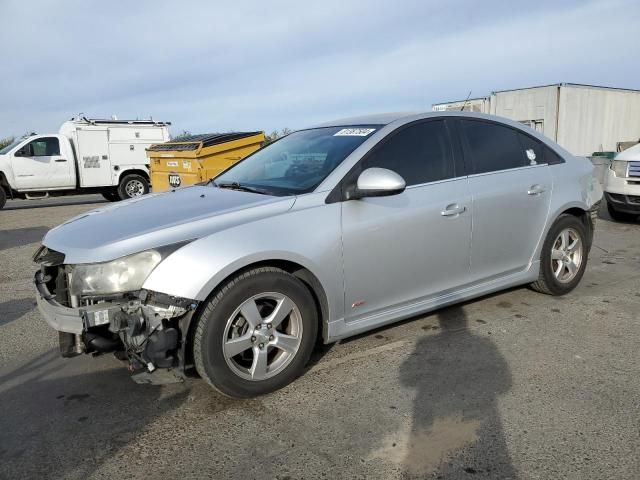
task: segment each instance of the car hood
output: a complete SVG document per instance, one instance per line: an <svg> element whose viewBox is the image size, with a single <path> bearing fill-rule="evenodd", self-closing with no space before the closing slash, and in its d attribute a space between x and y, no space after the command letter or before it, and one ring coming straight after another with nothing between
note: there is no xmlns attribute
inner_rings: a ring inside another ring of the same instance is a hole
<svg viewBox="0 0 640 480"><path fill-rule="evenodd" d="M43 239L43 244L48 248L65 254L65 263L70 264L103 262L152 248L204 237L229 227L282 213L290 209L295 202L295 197L277 197L207 186L192 186L169 192L149 195L93 210L73 218L49 231Z"/></svg>

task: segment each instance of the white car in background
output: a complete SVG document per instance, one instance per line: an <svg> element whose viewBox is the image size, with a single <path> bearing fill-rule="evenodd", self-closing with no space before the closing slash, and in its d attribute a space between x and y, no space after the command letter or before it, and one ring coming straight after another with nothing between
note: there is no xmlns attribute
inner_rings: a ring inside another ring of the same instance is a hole
<svg viewBox="0 0 640 480"><path fill-rule="evenodd" d="M640 214L640 144L638 144L622 152L618 153L605 173L603 185L608 210L610 215L614 220L625 221L631 221L637 218Z"/></svg>

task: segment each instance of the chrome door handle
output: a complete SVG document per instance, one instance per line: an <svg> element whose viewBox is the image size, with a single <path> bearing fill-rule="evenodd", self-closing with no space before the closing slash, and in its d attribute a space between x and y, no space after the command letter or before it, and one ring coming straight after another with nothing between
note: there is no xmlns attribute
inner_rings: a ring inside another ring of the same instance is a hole
<svg viewBox="0 0 640 480"><path fill-rule="evenodd" d="M441 213L442 216L455 216L463 213L467 210L465 206L460 206L457 204L451 204L446 206L444 210Z"/></svg>
<svg viewBox="0 0 640 480"><path fill-rule="evenodd" d="M536 185L532 185L527 192L527 194L531 196L535 196L539 195L545 191L545 189L541 186L537 184Z"/></svg>

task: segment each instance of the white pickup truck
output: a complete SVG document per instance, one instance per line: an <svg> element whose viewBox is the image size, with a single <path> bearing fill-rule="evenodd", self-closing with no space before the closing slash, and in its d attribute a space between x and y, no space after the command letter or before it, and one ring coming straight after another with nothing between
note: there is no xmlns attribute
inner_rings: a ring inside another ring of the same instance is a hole
<svg viewBox="0 0 640 480"><path fill-rule="evenodd" d="M107 200L114 201L138 196L149 192L149 167L145 149L152 144L165 142L170 139L168 130L169 122L158 122L150 120L107 120L82 118L73 118L62 124L58 134L36 134L22 138L0 150L0 209L4 207L7 198L37 199L49 196L85 193L101 193Z"/></svg>

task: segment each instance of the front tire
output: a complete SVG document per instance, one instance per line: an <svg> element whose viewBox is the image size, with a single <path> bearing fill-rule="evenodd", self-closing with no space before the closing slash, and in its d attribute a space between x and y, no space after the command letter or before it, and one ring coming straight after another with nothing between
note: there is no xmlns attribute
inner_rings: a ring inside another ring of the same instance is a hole
<svg viewBox="0 0 640 480"><path fill-rule="evenodd" d="M540 260L540 271L538 280L530 285L535 290L542 293L558 296L566 294L573 290L579 283L586 268L589 249L589 237L584 223L578 218L572 215L561 215L551 228L543 244Z"/></svg>
<svg viewBox="0 0 640 480"><path fill-rule="evenodd" d="M3 209L5 205L7 200L7 196L5 191L1 184L0 187L0 210L2 210Z"/></svg>
<svg viewBox="0 0 640 480"><path fill-rule="evenodd" d="M286 386L301 374L311 355L317 336L318 316L314 300L309 290L298 278L278 268L264 267L247 271L236 276L224 284L198 314L193 346L193 352L196 369L202 378L222 394L236 398L249 398L268 393Z"/></svg>
<svg viewBox="0 0 640 480"><path fill-rule="evenodd" d="M128 174L123 177L118 187L118 194L121 200L124 200L138 197L149 193L150 188L148 180L143 176L136 174Z"/></svg>

